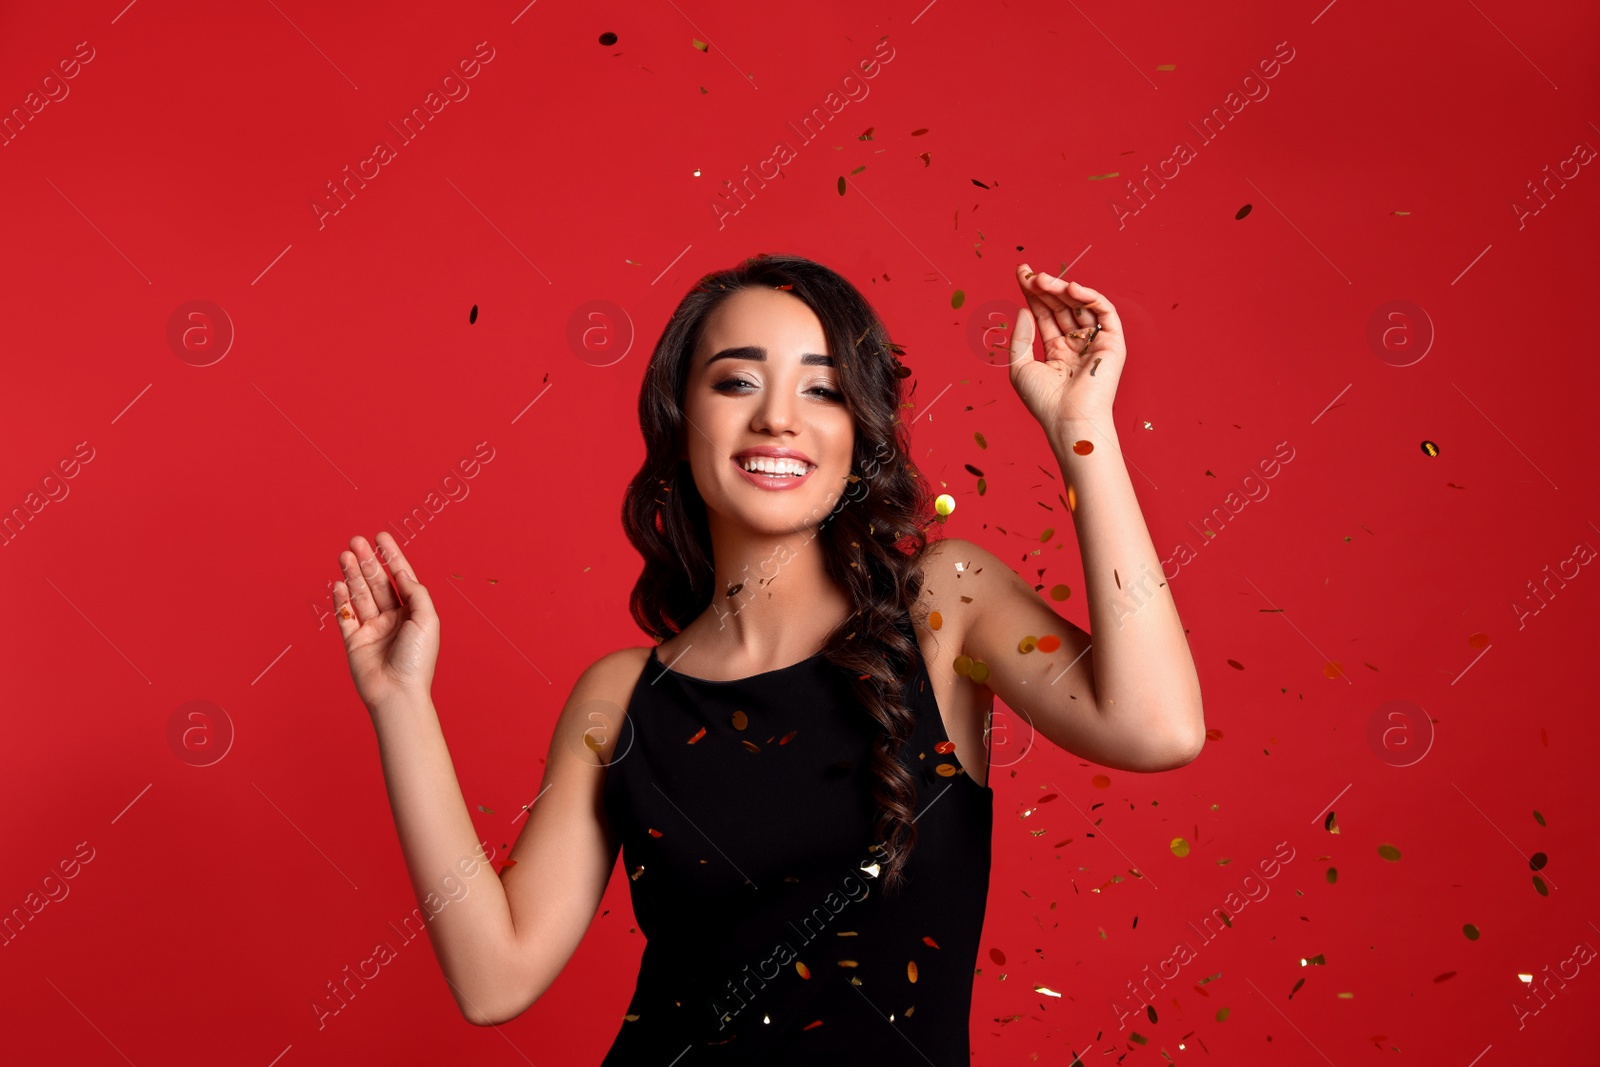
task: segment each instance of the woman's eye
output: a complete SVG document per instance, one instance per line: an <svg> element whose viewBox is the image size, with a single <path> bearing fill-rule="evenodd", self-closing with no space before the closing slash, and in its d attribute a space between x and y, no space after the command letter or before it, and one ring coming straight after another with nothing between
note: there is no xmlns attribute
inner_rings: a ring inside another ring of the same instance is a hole
<svg viewBox="0 0 1600 1067"><path fill-rule="evenodd" d="M713 390L728 392L736 391L738 387L756 388L754 384L743 379L733 378L720 382L713 386ZM842 401L842 394L825 386L817 386L808 391L812 393L818 393L830 401Z"/></svg>

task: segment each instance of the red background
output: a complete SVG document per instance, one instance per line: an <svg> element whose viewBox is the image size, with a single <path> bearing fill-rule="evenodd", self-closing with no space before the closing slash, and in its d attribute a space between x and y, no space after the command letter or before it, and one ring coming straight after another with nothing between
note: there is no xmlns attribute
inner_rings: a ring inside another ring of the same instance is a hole
<svg viewBox="0 0 1600 1067"><path fill-rule="evenodd" d="M563 5L164 5L12 7L0 23L0 105L9 115L85 40L94 55L0 150L6 228L1 504L9 514L85 441L93 456L0 552L7 684L0 909L9 914L83 841L94 856L0 953L9 1063L597 1063L620 1023L642 946L618 875L579 951L545 998L498 1032L467 1025L420 938L319 1031L312 1000L414 908L369 723L353 691L336 627L317 613L348 537L385 529L486 440L495 458L406 547L445 620L435 699L478 832L502 859L536 790L552 723L580 669L608 650L647 643L625 610L639 561L619 529L620 493L642 458L634 404L646 359L673 306L699 275L764 250L808 254L852 278L878 307L915 372L914 461L959 502L944 532L977 540L1034 580L1081 587L1082 573L1043 433L966 333L989 300L1017 305L1017 261L1100 287L1119 309L1130 341L1116 424L1155 547L1194 552L1172 579L1216 735L1193 765L1162 775L1107 773L1054 748L997 747L995 865L971 1023L975 1063L1164 1062L1351 1064L1397 1050L1414 1064L1600 1063L1592 1032L1600 967L1591 962L1518 1026L1521 981L1600 941L1593 791L1596 566L1513 608L1581 543L1599 548L1590 320L1600 176L1570 157L1600 144L1593 4L1051 4ZM1112 1003L1282 841L1295 855L1221 934L1121 1030ZM484 40L495 52L456 100L321 227L311 203ZM195 767L169 739L169 722L192 699L212 702L235 733L223 760ZM236 334L214 364L168 342L169 321L191 299L215 303ZM791 130L887 36L894 55L811 143ZM796 156L719 226L712 198L781 140ZM1282 441L1295 457L1210 539L1197 528ZM1195 154L1139 210L1126 185L1182 142ZM569 344L573 313L591 299L617 304L609 335ZM1425 710L1374 743L1368 725L1391 699ZM1291 50L1258 100L1228 98L1263 61ZM1214 141L1190 126L1233 102ZM1080 597L1057 609L1085 625Z"/></svg>

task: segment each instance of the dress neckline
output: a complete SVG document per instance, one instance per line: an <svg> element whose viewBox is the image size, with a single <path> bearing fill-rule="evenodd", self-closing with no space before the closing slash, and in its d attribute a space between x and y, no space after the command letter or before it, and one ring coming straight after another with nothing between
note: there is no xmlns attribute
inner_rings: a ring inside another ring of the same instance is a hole
<svg viewBox="0 0 1600 1067"><path fill-rule="evenodd" d="M662 671L680 679L703 685L720 686L735 685L791 671L811 663L823 657L823 649L803 660L786 666L736 679L724 680L703 679L677 671L662 663L657 653L657 646L651 645L649 656L661 667Z"/></svg>

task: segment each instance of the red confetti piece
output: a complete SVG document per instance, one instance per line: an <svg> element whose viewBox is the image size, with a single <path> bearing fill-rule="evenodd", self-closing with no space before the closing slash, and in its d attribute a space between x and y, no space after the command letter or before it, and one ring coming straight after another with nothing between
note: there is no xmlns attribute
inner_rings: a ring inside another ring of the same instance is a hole
<svg viewBox="0 0 1600 1067"><path fill-rule="evenodd" d="M1047 635L1040 638L1037 644L1038 651L1046 653L1054 652L1060 647L1061 643L1060 639L1056 636L1052 635Z"/></svg>
<svg viewBox="0 0 1600 1067"><path fill-rule="evenodd" d="M1235 669L1243 671L1245 669L1242 664L1237 661L1229 658L1226 662Z"/></svg>
<svg viewBox="0 0 1600 1067"><path fill-rule="evenodd" d="M1004 966L1006 962L1006 958L1003 952L997 948L991 948L989 955L993 962L998 966Z"/></svg>
<svg viewBox="0 0 1600 1067"><path fill-rule="evenodd" d="M1079 440L1073 443L1073 451L1079 455L1089 455L1093 450L1093 443L1087 440Z"/></svg>
<svg viewBox="0 0 1600 1067"><path fill-rule="evenodd" d="M688 740L687 744L694 744L704 737L706 733L706 728L702 727Z"/></svg>
<svg viewBox="0 0 1600 1067"><path fill-rule="evenodd" d="M652 837L659 838L663 836L662 832L653 828L649 828L648 832Z"/></svg>
<svg viewBox="0 0 1600 1067"><path fill-rule="evenodd" d="M818 1019L806 1025L802 1030L805 1031L815 1028L823 1024L822 1020Z"/></svg>
<svg viewBox="0 0 1600 1067"><path fill-rule="evenodd" d="M1097 774L1091 779L1091 783L1095 788L1104 789L1109 788L1110 780L1108 776L1101 774Z"/></svg>
<svg viewBox="0 0 1600 1067"><path fill-rule="evenodd" d="M796 730L792 730L782 737L778 742L779 746L785 744L796 736L797 732Z"/></svg>
<svg viewBox="0 0 1600 1067"><path fill-rule="evenodd" d="M499 872L502 875L508 870L516 865L518 861L507 859Z"/></svg>
<svg viewBox="0 0 1600 1067"><path fill-rule="evenodd" d="M936 949L940 948L939 947L931 936L924 936L922 939L924 943Z"/></svg>
<svg viewBox="0 0 1600 1067"><path fill-rule="evenodd" d="M939 742L935 745L935 751L940 754L947 754L953 752L956 747L953 742L947 740Z"/></svg>

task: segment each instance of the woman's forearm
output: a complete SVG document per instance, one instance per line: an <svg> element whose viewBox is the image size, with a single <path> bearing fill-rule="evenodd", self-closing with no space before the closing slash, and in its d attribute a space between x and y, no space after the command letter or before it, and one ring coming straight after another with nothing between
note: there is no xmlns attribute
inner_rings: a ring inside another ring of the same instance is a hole
<svg viewBox="0 0 1600 1067"><path fill-rule="evenodd" d="M435 953L463 1015L478 1025L500 1020L502 1006L519 991L514 971L514 928L507 896L478 839L456 776L432 699L371 708L386 785L402 850Z"/></svg>
<svg viewBox="0 0 1600 1067"><path fill-rule="evenodd" d="M1156 740L1178 763L1192 757L1203 741L1204 727L1198 678L1180 618L1137 501L1113 422L1108 416L1064 424L1048 437L1061 470L1082 556L1092 643L1097 705L1109 720L1125 724L1131 737Z"/></svg>

